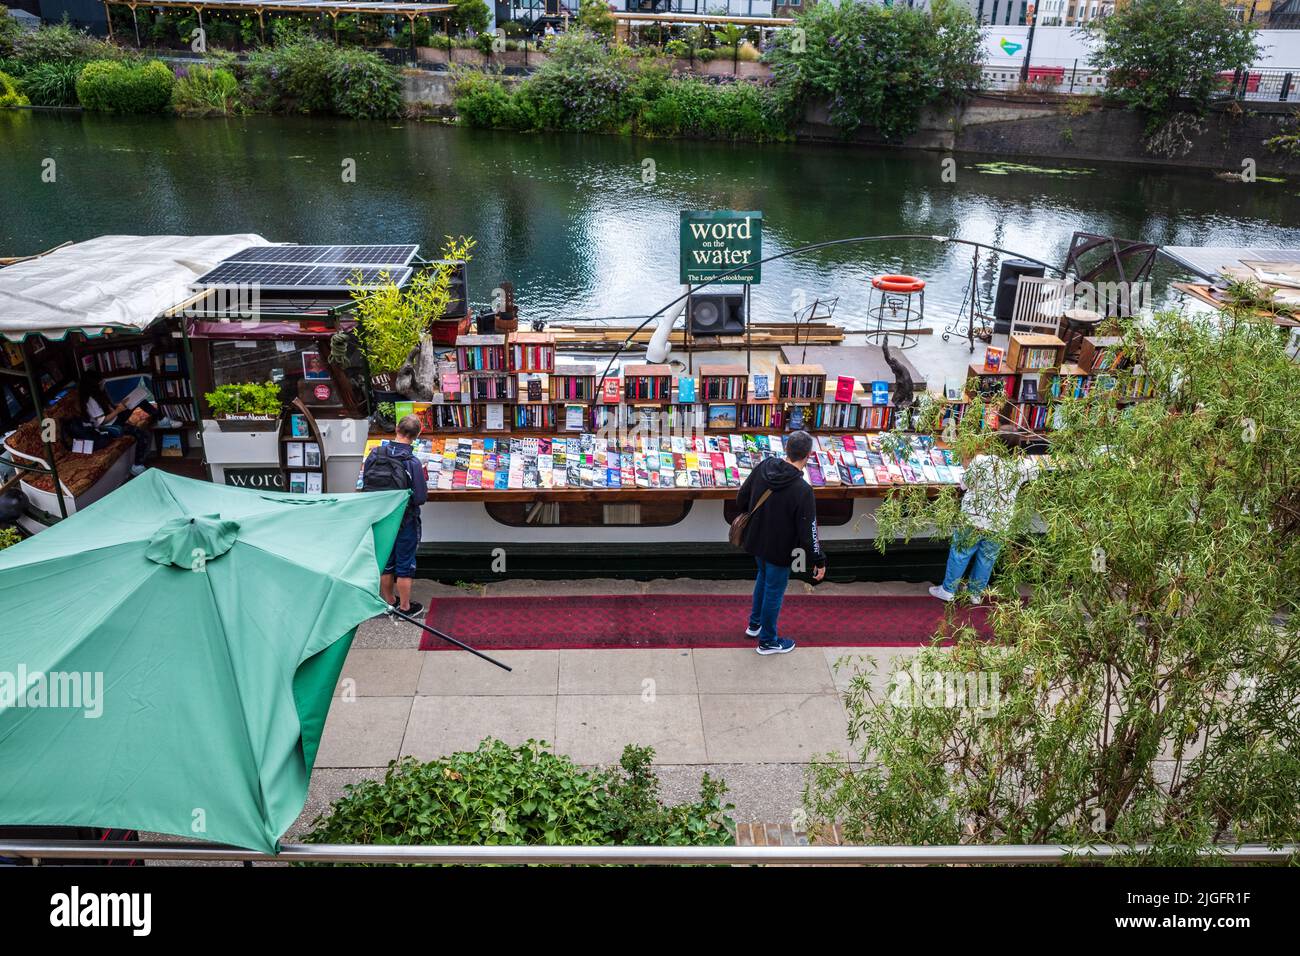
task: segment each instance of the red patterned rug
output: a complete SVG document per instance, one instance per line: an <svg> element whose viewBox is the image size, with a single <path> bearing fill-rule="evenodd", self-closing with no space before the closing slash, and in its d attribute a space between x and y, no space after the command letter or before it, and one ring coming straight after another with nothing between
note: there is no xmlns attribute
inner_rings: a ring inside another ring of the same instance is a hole
<svg viewBox="0 0 1300 956"><path fill-rule="evenodd" d="M479 649L543 649L724 647L754 646L744 635L751 603L749 595L692 595L600 595L551 597L449 598L434 600L425 621L431 626ZM986 607L957 607L950 621L945 618L946 605L929 596L843 596L789 595L785 600L780 619L780 635L810 646L882 646L927 644L941 629L946 636L959 626L970 625L986 638L991 638ZM427 632L421 643L421 650L455 649Z"/></svg>

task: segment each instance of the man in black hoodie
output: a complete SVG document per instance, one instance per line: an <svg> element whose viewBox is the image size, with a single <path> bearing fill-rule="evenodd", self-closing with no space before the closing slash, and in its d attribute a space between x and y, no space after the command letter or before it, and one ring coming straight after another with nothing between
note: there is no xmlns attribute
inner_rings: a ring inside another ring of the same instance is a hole
<svg viewBox="0 0 1300 956"><path fill-rule="evenodd" d="M417 415L407 415L398 423L395 439L373 450L364 463L362 485L364 491L407 490L410 495L392 552L381 575L381 595L385 601L405 614L418 615L423 609L423 605L410 599L418 546L422 535L420 508L427 500L427 482L423 464L413 456L412 443L421 435L422 425Z"/></svg>
<svg viewBox="0 0 1300 956"><path fill-rule="evenodd" d="M819 581L825 576L826 560L820 546L816 518L816 503L811 485L804 480L804 468L812 447L812 437L804 431L796 431L785 440L786 459L768 458L761 462L741 486L736 499L740 509L751 513L743 538L743 548L755 557L758 570L746 636L758 638L759 655L787 653L795 649L795 641L778 637L777 622L793 563L801 571L811 563L813 580Z"/></svg>

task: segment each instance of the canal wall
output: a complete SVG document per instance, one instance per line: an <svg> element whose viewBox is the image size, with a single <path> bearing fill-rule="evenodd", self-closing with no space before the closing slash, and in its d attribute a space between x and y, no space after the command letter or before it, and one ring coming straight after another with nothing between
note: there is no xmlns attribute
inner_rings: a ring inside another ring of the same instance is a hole
<svg viewBox="0 0 1300 956"><path fill-rule="evenodd" d="M1208 169L1218 172L1241 172L1245 159L1253 159L1257 174L1286 176L1300 174L1300 157L1288 157L1265 148L1264 142L1282 131L1283 124L1298 114L1294 106L1256 102L1229 104L1208 114L1198 131L1190 132L1186 151L1171 157L1154 156L1146 151L1143 117L1132 111L1086 103L1078 97L1052 96L1022 98L985 94L959 107L923 111L918 131L900 144L889 144L872 128L862 128L852 142L872 146L895 145L950 153L1087 163L1095 161ZM454 117L453 80L450 73L408 69L402 75L404 97L411 115ZM796 133L801 141L843 143L823 104L812 104ZM504 75L505 83L519 83L521 76Z"/></svg>

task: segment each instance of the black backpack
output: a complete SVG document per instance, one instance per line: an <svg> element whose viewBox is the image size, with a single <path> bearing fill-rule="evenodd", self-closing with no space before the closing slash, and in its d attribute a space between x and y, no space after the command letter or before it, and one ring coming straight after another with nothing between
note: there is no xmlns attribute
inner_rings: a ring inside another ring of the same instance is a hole
<svg viewBox="0 0 1300 956"><path fill-rule="evenodd" d="M388 446L382 446L370 459L364 470L362 490L366 492L377 491L410 490L412 486L412 479L403 459L395 457L390 453Z"/></svg>

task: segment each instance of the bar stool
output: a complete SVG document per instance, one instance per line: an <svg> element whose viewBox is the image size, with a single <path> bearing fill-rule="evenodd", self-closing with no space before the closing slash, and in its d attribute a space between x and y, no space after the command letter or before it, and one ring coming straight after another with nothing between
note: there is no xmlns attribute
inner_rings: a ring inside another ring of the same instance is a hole
<svg viewBox="0 0 1300 956"><path fill-rule="evenodd" d="M866 340L873 344L883 344L893 336L899 339L899 349L909 349L919 342L919 329L923 326L925 281L910 275L888 274L872 278L867 310L868 322L875 319L875 327L867 332Z"/></svg>
<svg viewBox="0 0 1300 956"><path fill-rule="evenodd" d="M1081 308L1072 308L1063 311L1062 338L1066 341L1065 358L1072 361L1077 359L1085 338L1093 335L1105 317L1094 311Z"/></svg>

